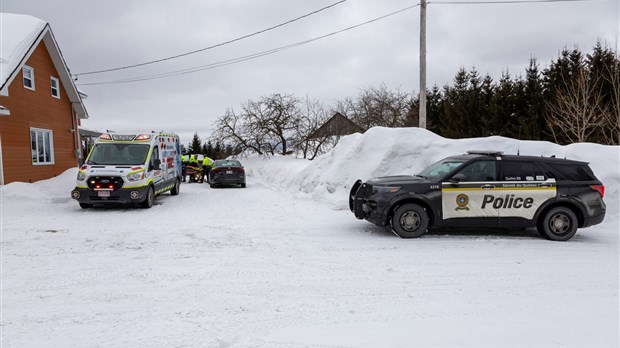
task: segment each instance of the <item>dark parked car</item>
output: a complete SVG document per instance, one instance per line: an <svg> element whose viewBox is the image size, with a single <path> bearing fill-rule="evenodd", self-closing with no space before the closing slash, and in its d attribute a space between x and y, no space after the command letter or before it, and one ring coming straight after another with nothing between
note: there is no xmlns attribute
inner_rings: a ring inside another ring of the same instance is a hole
<svg viewBox="0 0 620 348"><path fill-rule="evenodd" d="M209 182L211 188L224 185L240 185L240 187L245 188L246 187L245 174L244 168L238 160L216 160L213 165Z"/></svg>
<svg viewBox="0 0 620 348"><path fill-rule="evenodd" d="M603 221L607 207L603 201L604 186L596 177L587 163L550 157L504 155L500 152L471 151L466 154L446 158L432 165L416 176L393 176L374 178L364 183L359 179L352 187L349 199L350 208L358 219L364 219L380 226L390 225L397 235L404 238L413 238L422 236L429 227L488 227L521 228L536 227L542 236L551 240L564 241L571 239L578 228L594 225Z"/></svg>

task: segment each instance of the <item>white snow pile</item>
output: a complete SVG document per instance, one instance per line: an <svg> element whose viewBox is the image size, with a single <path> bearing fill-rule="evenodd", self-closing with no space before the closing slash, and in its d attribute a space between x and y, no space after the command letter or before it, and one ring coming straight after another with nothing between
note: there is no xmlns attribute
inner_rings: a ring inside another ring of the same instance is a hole
<svg viewBox="0 0 620 348"><path fill-rule="evenodd" d="M82 210L70 197L77 171L75 167L54 178L33 183L16 183L0 186L1 312L0 347L201 347L214 348L283 347L619 347L618 199L619 147L590 144L559 146L548 142L520 141L499 137L457 140L445 139L424 130L374 128L365 133L344 137L334 150L314 161L283 157L254 157L241 159L248 173L247 188L210 188L207 184L183 183L180 195L161 194L152 208L100 207ZM459 233L431 232L419 239L406 240L368 222L358 220L346 209L349 186L359 178L416 172L441 158L477 148L526 155L553 155L587 161L606 188L607 215L603 223L581 230L568 242L552 242L539 237L535 231L494 232L474 231Z"/></svg>
<svg viewBox="0 0 620 348"><path fill-rule="evenodd" d="M351 185L358 179L366 180L373 177L404 174L408 175L415 174L431 164L448 156L462 154L469 150L485 150L502 151L506 154L514 154L540 156L552 156L588 162L597 177L605 186L605 200L608 205L608 218L617 218L620 176L620 147L588 143L582 143L563 146L551 142L519 140L497 136L454 140L441 137L429 131L417 128L389 128L375 127L362 134L357 133L343 138L332 151L312 161L291 159L279 157L259 157L245 159L252 180L257 180L268 186L279 188L294 194L310 196L312 199L333 204L336 209L348 209L348 195Z"/></svg>

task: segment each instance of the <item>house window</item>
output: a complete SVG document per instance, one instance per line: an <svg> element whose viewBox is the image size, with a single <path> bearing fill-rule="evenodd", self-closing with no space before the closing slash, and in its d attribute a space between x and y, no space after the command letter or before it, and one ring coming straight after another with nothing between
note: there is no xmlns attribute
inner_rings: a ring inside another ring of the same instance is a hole
<svg viewBox="0 0 620 348"><path fill-rule="evenodd" d="M22 70L23 78L23 83L24 87L33 90L35 90L34 71L35 70L31 67L27 66L23 66Z"/></svg>
<svg viewBox="0 0 620 348"><path fill-rule="evenodd" d="M39 165L54 164L53 149L53 135L51 130L31 128L30 130L31 144L32 161L33 165Z"/></svg>
<svg viewBox="0 0 620 348"><path fill-rule="evenodd" d="M58 78L52 77L50 77L51 93L53 97L60 99L59 88L59 82Z"/></svg>

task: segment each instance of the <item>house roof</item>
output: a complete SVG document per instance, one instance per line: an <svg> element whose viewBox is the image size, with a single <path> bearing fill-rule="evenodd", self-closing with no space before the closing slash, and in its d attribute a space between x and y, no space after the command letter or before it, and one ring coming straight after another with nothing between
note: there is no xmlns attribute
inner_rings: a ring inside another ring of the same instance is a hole
<svg viewBox="0 0 620 348"><path fill-rule="evenodd" d="M316 130L309 135L309 138L316 138L326 136L339 136L351 134L356 132L363 133L364 129L337 111L332 117Z"/></svg>
<svg viewBox="0 0 620 348"><path fill-rule="evenodd" d="M0 31L2 35L0 42L0 95L8 96L8 88L39 43L43 41L55 67L75 112L79 118L88 118L88 114L83 104L81 96L76 87L49 25L44 21L33 16L7 13L0 13Z"/></svg>

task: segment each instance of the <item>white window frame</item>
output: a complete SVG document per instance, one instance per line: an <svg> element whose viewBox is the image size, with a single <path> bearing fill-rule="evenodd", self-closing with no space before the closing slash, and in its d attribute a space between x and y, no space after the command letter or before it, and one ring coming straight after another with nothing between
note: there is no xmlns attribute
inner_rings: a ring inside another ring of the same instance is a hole
<svg viewBox="0 0 620 348"><path fill-rule="evenodd" d="M34 68L30 67L31 66L24 65L22 69L23 80L23 84L24 88L29 89L35 91L35 87ZM31 83L31 87L26 86L26 80L29 80ZM27 71L30 73L30 77L26 77L25 71L26 72Z"/></svg>
<svg viewBox="0 0 620 348"><path fill-rule="evenodd" d="M53 165L54 163L53 131L52 130L37 128L30 128L31 157L32 163L34 165ZM40 162L39 158L41 151L44 158L44 160ZM46 161L45 158L49 153L49 161ZM46 138L50 140L46 142ZM34 140L33 137L33 132L34 134ZM41 134L41 137L38 135Z"/></svg>
<svg viewBox="0 0 620 348"><path fill-rule="evenodd" d="M58 78L52 76L50 77L51 95L55 98L60 99L60 83ZM55 87L54 85L55 82Z"/></svg>

